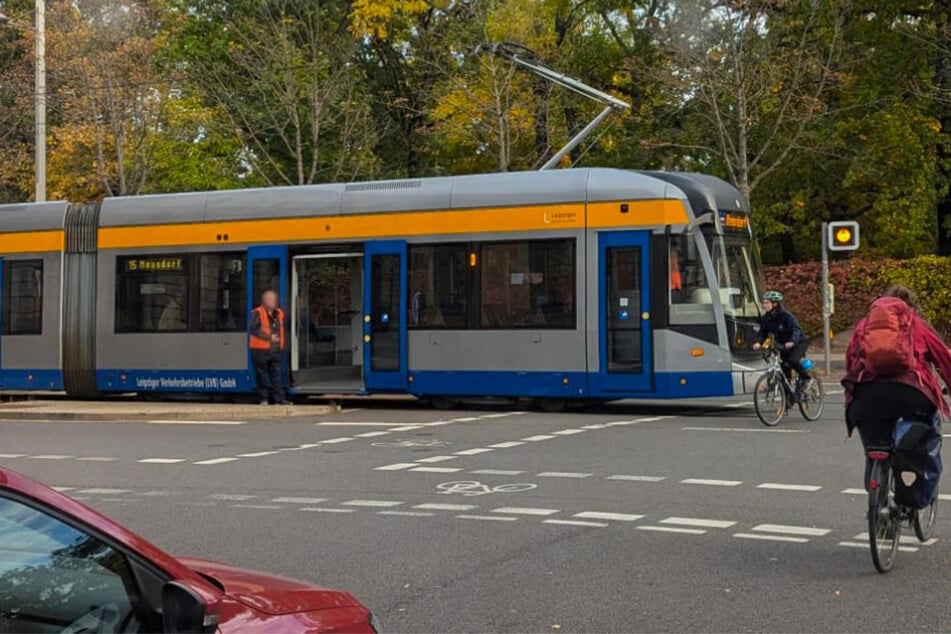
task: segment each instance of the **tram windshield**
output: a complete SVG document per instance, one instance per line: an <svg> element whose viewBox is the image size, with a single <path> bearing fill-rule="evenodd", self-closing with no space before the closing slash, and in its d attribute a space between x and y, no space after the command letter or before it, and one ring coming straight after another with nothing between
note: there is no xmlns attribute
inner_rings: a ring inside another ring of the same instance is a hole
<svg viewBox="0 0 951 634"><path fill-rule="evenodd" d="M726 316L737 318L757 319L761 313L759 298L763 290L762 269L758 255L749 237L745 236L733 236L707 235L708 246L716 274L716 279Z"/></svg>

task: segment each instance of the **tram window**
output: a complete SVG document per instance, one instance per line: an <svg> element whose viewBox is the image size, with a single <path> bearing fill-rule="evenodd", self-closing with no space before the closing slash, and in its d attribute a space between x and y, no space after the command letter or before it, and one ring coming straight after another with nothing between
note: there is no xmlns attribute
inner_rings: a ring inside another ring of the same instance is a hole
<svg viewBox="0 0 951 634"><path fill-rule="evenodd" d="M671 325L703 325L715 323L712 301L702 263L695 245L690 238L683 236L671 238L668 249L669 261L668 279L669 297L669 320Z"/></svg>
<svg viewBox="0 0 951 634"><path fill-rule="evenodd" d="M246 330L246 261L244 253L233 253L200 254L197 274L199 278L199 330L205 332L237 332Z"/></svg>
<svg viewBox="0 0 951 634"><path fill-rule="evenodd" d="M188 330L189 305L188 284L189 256L179 254L175 255L121 257L117 258L116 311L116 333L183 332Z"/></svg>
<svg viewBox="0 0 951 634"><path fill-rule="evenodd" d="M36 335L42 333L43 260L13 261L8 260L3 263L2 311L2 335Z"/></svg>
<svg viewBox="0 0 951 634"><path fill-rule="evenodd" d="M482 245L478 264L481 275L481 328L519 328L524 327L558 329L574 328L576 323L575 294L575 239L563 240L497 243Z"/></svg>
<svg viewBox="0 0 951 634"><path fill-rule="evenodd" d="M409 248L409 271L408 304L409 310L408 327L423 329L465 329L467 325L469 286L469 276L468 265L469 249L467 244L414 245Z"/></svg>

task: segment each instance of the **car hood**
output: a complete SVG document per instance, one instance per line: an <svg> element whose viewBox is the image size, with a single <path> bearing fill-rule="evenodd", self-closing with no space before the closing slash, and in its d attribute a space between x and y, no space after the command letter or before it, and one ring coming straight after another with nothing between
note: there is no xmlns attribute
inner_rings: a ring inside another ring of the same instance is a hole
<svg viewBox="0 0 951 634"><path fill-rule="evenodd" d="M358 602L348 593L310 585L300 581L243 569L218 562L188 557L177 557L180 562L197 573L211 577L220 583L225 593L235 600L257 611L271 615L281 615L338 608L361 606Z"/></svg>

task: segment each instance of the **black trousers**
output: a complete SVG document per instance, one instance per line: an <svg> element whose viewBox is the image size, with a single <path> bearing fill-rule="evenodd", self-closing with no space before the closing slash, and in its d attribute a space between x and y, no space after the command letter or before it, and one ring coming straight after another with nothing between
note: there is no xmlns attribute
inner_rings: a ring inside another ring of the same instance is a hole
<svg viewBox="0 0 951 634"><path fill-rule="evenodd" d="M266 351L252 350L252 358L258 391L261 400L273 403L282 403L286 402L283 388L282 355L281 351Z"/></svg>
<svg viewBox="0 0 951 634"><path fill-rule="evenodd" d="M864 447L890 446L893 442L894 428L896 422L903 417L929 422L936 412L936 407L925 394L913 387L904 384L891 382L859 384L855 386L853 399L846 413L848 422L857 428ZM871 468L871 461L866 458L865 481L867 484Z"/></svg>
<svg viewBox="0 0 951 634"><path fill-rule="evenodd" d="M784 367L784 372L788 378L791 378L790 368L795 369L799 377L805 377L807 374L806 370L802 367L801 363L807 351L809 343L808 338L794 345L792 349L786 350L784 347L780 354Z"/></svg>

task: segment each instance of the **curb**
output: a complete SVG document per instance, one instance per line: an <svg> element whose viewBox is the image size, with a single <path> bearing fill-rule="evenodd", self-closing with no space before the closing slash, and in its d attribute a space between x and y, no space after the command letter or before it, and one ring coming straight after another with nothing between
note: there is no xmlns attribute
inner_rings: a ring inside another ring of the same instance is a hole
<svg viewBox="0 0 951 634"><path fill-rule="evenodd" d="M183 412L178 410L128 413L98 413L84 412L80 413L24 411L20 410L6 411L0 406L0 420L33 421L117 422L144 422L154 420L200 420L217 421L224 420L261 421L281 418L292 419L313 416L322 416L335 412L337 408L329 406L298 406L294 408L270 408L267 413L247 412L235 410L224 412Z"/></svg>

